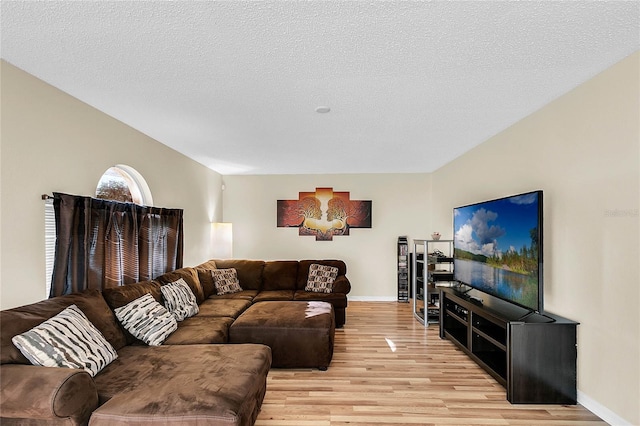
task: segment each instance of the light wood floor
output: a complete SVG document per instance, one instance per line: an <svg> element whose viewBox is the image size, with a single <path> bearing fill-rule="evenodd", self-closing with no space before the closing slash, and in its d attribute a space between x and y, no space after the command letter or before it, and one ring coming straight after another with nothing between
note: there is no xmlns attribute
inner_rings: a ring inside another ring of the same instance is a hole
<svg viewBox="0 0 640 426"><path fill-rule="evenodd" d="M266 396L256 425L306 426L373 425L606 425L603 421L581 406L535 405L512 405L506 401L506 390L450 342L439 338L437 324L426 329L412 318L410 304L393 302L350 302L347 311L347 323L343 329L336 330L334 357L327 371L300 369L272 369L269 374Z"/></svg>

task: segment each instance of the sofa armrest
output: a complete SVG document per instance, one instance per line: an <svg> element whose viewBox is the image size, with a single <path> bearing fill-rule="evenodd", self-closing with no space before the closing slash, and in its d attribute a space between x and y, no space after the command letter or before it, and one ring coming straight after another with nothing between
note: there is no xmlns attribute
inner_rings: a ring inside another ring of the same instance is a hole
<svg viewBox="0 0 640 426"><path fill-rule="evenodd" d="M0 393L0 412L3 418L24 419L53 420L69 419L74 424L87 424L92 412L98 407L98 395L95 383L92 378L87 372L78 369L46 367L17 364L2 364L0 368L0 375L2 382Z"/></svg>
<svg viewBox="0 0 640 426"><path fill-rule="evenodd" d="M333 284L333 290L331 290L335 293L340 293L347 294L350 292L351 288L350 282L346 276L342 275L337 277Z"/></svg>

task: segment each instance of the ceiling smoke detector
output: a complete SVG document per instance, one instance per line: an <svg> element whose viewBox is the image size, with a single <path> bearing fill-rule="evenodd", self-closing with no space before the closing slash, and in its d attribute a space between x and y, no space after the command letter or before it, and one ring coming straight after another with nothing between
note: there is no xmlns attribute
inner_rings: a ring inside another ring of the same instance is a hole
<svg viewBox="0 0 640 426"><path fill-rule="evenodd" d="M327 106L319 106L314 110L318 113L327 113L331 111L331 108Z"/></svg>

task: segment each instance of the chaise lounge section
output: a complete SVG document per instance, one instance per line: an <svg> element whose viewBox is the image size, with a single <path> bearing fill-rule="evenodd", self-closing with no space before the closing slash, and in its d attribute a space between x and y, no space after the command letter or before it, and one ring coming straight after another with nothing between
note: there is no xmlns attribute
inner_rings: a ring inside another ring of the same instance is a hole
<svg viewBox="0 0 640 426"><path fill-rule="evenodd" d="M2 377L0 400L1 424L28 424L115 425L119 424L178 423L186 425L208 424L231 425L250 425L254 423L266 392L266 378L271 365L271 351L269 347L257 344L231 345L148 346L129 342L101 293L96 290L48 299L34 304L0 312L1 329L0 336L0 373ZM117 351L118 357L92 378L89 373L79 369L33 366L12 343L12 337L29 330L71 305L76 305Z"/></svg>

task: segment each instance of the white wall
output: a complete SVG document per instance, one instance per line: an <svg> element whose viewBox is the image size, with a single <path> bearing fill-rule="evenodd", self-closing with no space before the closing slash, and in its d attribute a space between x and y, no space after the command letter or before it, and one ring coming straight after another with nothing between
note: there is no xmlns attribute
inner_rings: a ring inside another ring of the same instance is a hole
<svg viewBox="0 0 640 426"><path fill-rule="evenodd" d="M347 265L347 274L352 284L350 299L385 300L395 300L397 287L396 254L397 236L407 235L411 238L426 238L431 233L428 201L430 197L430 178L428 174L348 174L340 175L224 176L226 188L223 195L224 221L233 223L234 258L275 259L305 259L336 258L344 260ZM276 210L277 200L298 199L299 192L313 191L319 187L332 187L334 191L349 191L351 199L372 200L372 229L350 229L350 236L335 236L332 241L317 241L311 236L299 236L297 228L276 228Z"/></svg>
<svg viewBox="0 0 640 426"><path fill-rule="evenodd" d="M614 412L614 423L640 424L640 345L639 235L640 147L639 69L640 53L628 58L432 174L432 210L434 225L451 232L451 211L453 207L537 189L544 189L544 293L546 309L580 322L578 329L578 387L585 400L592 400Z"/></svg>
<svg viewBox="0 0 640 426"><path fill-rule="evenodd" d="M0 266L0 307L4 309L45 299L44 220L44 205L40 196L54 191L82 195L94 195L97 183L104 171L116 164L125 164L133 167L143 175L151 190L155 206L184 208L184 265L194 265L207 259L211 251L211 221L220 221L222 216L221 176L205 167L112 118L3 61L1 63L1 143Z"/></svg>

